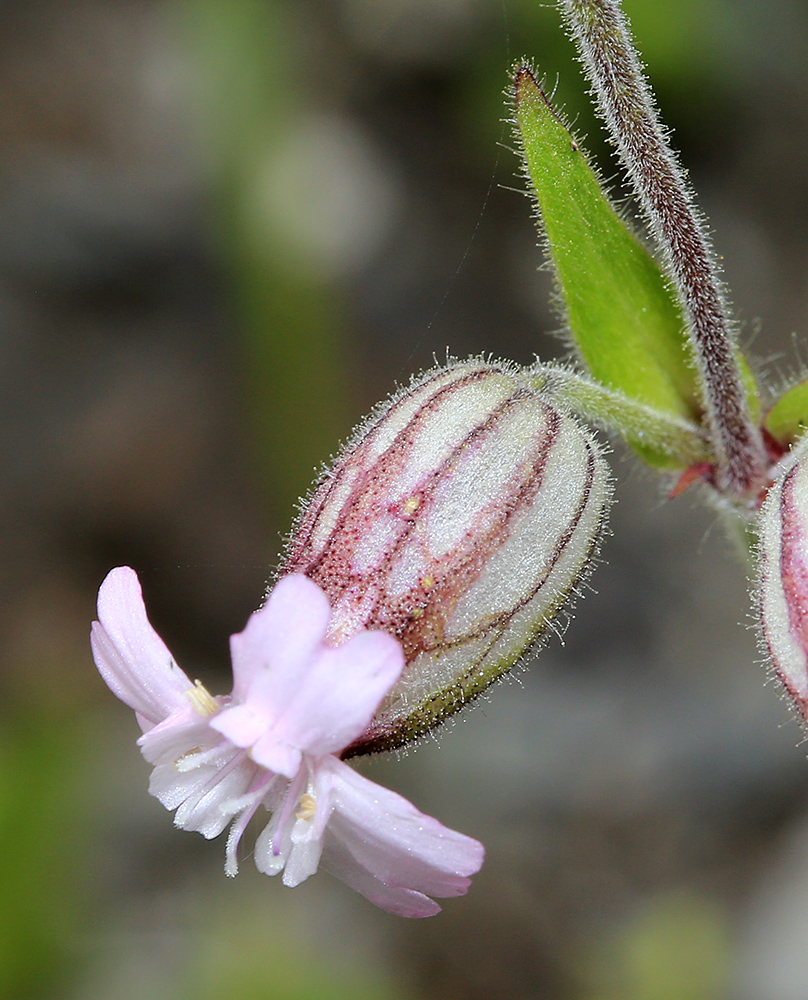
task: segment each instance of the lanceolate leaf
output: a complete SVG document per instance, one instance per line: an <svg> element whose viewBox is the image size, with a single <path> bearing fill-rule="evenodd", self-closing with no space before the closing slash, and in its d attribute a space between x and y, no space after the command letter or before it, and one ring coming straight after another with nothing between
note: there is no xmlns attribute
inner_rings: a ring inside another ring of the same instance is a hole
<svg viewBox="0 0 808 1000"><path fill-rule="evenodd" d="M578 143L552 107L528 68L521 66L514 75L516 120L528 177L536 197L538 211L566 306L570 331L583 361L597 380L653 408L687 419L697 418L699 409L695 381L680 310L666 285L659 267L612 207Z"/></svg>

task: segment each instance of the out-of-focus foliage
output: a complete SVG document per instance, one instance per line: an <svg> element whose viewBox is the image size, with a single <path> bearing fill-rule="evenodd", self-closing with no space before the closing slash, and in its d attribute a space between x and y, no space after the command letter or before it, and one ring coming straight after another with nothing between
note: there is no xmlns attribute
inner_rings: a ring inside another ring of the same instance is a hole
<svg viewBox="0 0 808 1000"><path fill-rule="evenodd" d="M282 516L308 487L313 474L342 431L345 389L340 347L341 309L327 254L317 253L328 240L328 215L317 217L322 185L336 198L340 163L330 164L327 145L320 149L296 141L314 104L305 70L296 63L284 5L263 0L183 0L188 54L201 85L199 114L202 140L213 170L212 220L241 324L243 378L257 442L256 450L277 516Z"/></svg>
<svg viewBox="0 0 808 1000"><path fill-rule="evenodd" d="M257 899L244 895L241 900L220 905L204 929L199 945L199 958L189 971L184 995L190 1000L220 1000L229 996L237 1000L264 1000L268 995L274 1000L407 1000L408 991L384 980L377 970L357 964L355 955L348 960L322 956L294 930L290 930L279 907L270 916L265 905L257 905Z"/></svg>
<svg viewBox="0 0 808 1000"><path fill-rule="evenodd" d="M58 710L34 705L23 708L0 736L0 898L0 996L11 998L56 994L71 977L78 963L77 936L91 932L88 904L92 894L93 856L97 850L92 822L90 784L93 761L82 719L62 705Z"/></svg>
<svg viewBox="0 0 808 1000"><path fill-rule="evenodd" d="M590 949L589 960L585 961L582 993L589 1000L720 1000L725 997L729 982L730 941L726 915L715 902L689 894L675 893L648 900L626 925L610 932Z"/></svg>

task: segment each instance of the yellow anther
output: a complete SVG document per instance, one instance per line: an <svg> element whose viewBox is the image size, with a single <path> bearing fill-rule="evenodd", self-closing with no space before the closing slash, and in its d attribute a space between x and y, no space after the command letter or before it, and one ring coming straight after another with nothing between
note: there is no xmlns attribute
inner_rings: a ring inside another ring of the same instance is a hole
<svg viewBox="0 0 808 1000"><path fill-rule="evenodd" d="M414 495L410 497L403 503L402 508L405 515L412 515L417 511L421 504L421 497Z"/></svg>
<svg viewBox="0 0 808 1000"><path fill-rule="evenodd" d="M195 711L199 714L204 717L215 714L219 710L219 706L213 697L199 680L196 680L194 688L189 689L185 692Z"/></svg>
<svg viewBox="0 0 808 1000"><path fill-rule="evenodd" d="M411 617L415 619L420 619L424 614L424 609L419 607L415 607L411 613Z"/></svg>
<svg viewBox="0 0 808 1000"><path fill-rule="evenodd" d="M185 752L174 761L174 766L177 771L183 772L194 769L195 766L193 758L202 752L201 747L197 746Z"/></svg>
<svg viewBox="0 0 808 1000"><path fill-rule="evenodd" d="M296 813L297 818L308 821L313 819L316 813L316 801L310 794L305 793L301 796L300 803L300 808Z"/></svg>
<svg viewBox="0 0 808 1000"><path fill-rule="evenodd" d="M435 580L433 576L428 574L421 578L421 584L425 589L429 589L435 585Z"/></svg>

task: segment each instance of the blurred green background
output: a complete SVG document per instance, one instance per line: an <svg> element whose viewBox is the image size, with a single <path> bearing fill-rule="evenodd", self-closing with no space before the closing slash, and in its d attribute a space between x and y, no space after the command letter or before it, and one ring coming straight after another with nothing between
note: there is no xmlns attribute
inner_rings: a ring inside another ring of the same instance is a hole
<svg viewBox="0 0 808 1000"><path fill-rule="evenodd" d="M488 352L522 361L564 355L552 294L513 154L502 94L513 59L534 56L621 198L623 192L554 8L526 0L10 0L0 6L0 687L0 996L15 1000L259 1000L533 1000L806 1000L808 985L808 768L798 729L765 681L748 623L745 578L712 518L685 497L666 504L657 483L617 450L618 502L604 557L565 641L432 745L366 768L431 814L487 843L488 861L467 895L430 921L406 922L379 912L325 874L292 891L254 872L247 858L236 881L223 877L223 845L174 831L162 807L148 796L134 718L102 687L86 642L98 584L111 566L128 563L139 570L153 621L186 670L216 691L228 690L227 640L259 603L300 495L361 414L435 356ZM651 76L714 231L745 339L772 385L791 369L792 336L808 327L808 10L802 0L626 0Z"/></svg>

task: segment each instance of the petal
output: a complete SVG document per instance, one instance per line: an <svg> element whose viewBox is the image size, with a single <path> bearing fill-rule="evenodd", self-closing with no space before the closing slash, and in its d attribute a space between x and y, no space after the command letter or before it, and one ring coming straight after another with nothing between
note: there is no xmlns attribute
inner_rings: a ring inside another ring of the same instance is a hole
<svg viewBox="0 0 808 1000"><path fill-rule="evenodd" d="M176 809L174 824L182 829L198 831L209 840L220 834L232 819L234 814L228 805L246 794L250 789L258 773L258 768L251 761L238 751L232 751L232 756L226 764L206 764L194 770L181 772L169 764L159 766L154 769L149 790L169 810Z"/></svg>
<svg viewBox="0 0 808 1000"><path fill-rule="evenodd" d="M384 632L361 632L336 649L321 641L331 613L327 600L318 586L304 576L294 575L283 578L275 587L265 608L253 615L244 632L231 638L235 679L234 698L242 704L221 711L210 724L239 747L250 747L253 758L265 767L292 779L299 769L301 752L316 758L342 749L360 735L367 727L384 695L397 681L405 663L400 644Z"/></svg>
<svg viewBox="0 0 808 1000"><path fill-rule="evenodd" d="M265 605L251 616L243 632L230 637L234 679L233 698L242 703L250 693L259 693L266 688L273 704L280 707L292 696L297 686L299 674L321 645L331 614L330 605L323 591L312 581L299 573L282 578L273 588Z"/></svg>
<svg viewBox="0 0 808 1000"><path fill-rule="evenodd" d="M177 666L168 650L148 621L137 574L129 567L119 567L108 574L99 591L98 602L98 622L92 623L91 644L97 668L113 693L137 712L141 726L144 730L188 706L186 694L193 686L182 670Z"/></svg>
<svg viewBox="0 0 808 1000"><path fill-rule="evenodd" d="M317 871L323 849L323 835L332 812L332 794L333 782L329 772L307 762L309 778L304 796L299 799L295 809L294 820L290 833L291 847L284 871L283 882L290 887L297 886Z"/></svg>
<svg viewBox="0 0 808 1000"><path fill-rule="evenodd" d="M317 872L323 848L323 842L319 839L314 838L303 840L298 843L293 843L283 872L283 884L289 887L295 887ZM294 828L291 836L294 842Z"/></svg>
<svg viewBox="0 0 808 1000"><path fill-rule="evenodd" d="M208 720L200 717L190 708L176 713L143 734L138 740L138 744L145 759L155 765L169 763L173 765L178 764L181 759L195 753L208 751L221 745L223 759L229 749L231 756L233 748L221 739L220 734L210 728Z"/></svg>
<svg viewBox="0 0 808 1000"><path fill-rule="evenodd" d="M265 806L273 812L272 819L257 839L254 854L256 865L263 873L273 875L283 870L283 883L290 887L298 886L317 870L322 849L322 829L325 822L317 823L319 817L327 821L328 813L320 813L319 806L310 811L315 802L316 789L310 780L306 783L310 768L306 767L299 772L291 782L285 782L282 795L278 795L279 786L275 786L275 794L264 798ZM304 809L301 794L305 787L309 802Z"/></svg>
<svg viewBox="0 0 808 1000"><path fill-rule="evenodd" d="M398 641L384 632L361 632L338 648L324 648L301 678L298 690L286 709L252 749L254 760L274 769L285 747L296 747L314 759L340 751L354 741L367 727L383 697L396 682L404 666L404 656Z"/></svg>
<svg viewBox="0 0 808 1000"><path fill-rule="evenodd" d="M445 897L464 894L469 887L470 878L482 865L485 850L479 842L447 828L434 819L420 812L403 797L366 779L342 762L330 756L317 765L318 781L330 780L333 811L327 828L328 850L324 857L324 866L380 906L398 913L414 907L418 912L403 915L428 915L417 895Z"/></svg>
<svg viewBox="0 0 808 1000"><path fill-rule="evenodd" d="M238 747L251 748L251 754L261 765L278 774L293 778L300 769L302 754L300 750L287 744L280 743L276 738L268 742L262 739L272 724L271 715L257 713L254 709L261 706L254 701L246 705L238 705L225 710L216 717L215 729ZM264 752L257 757L254 752L260 740L264 745Z"/></svg>
<svg viewBox="0 0 808 1000"><path fill-rule="evenodd" d="M410 918L420 918L435 915L441 911L441 907L427 896L409 889L387 886L359 865L343 844L331 838L321 857L321 866L381 909L399 916Z"/></svg>
<svg viewBox="0 0 808 1000"><path fill-rule="evenodd" d="M247 704L232 705L217 715L215 729L232 743L243 748L251 747L266 733L267 729L272 723L272 716L267 712L262 710L261 702L254 698ZM299 764L295 766L295 772L298 768Z"/></svg>

